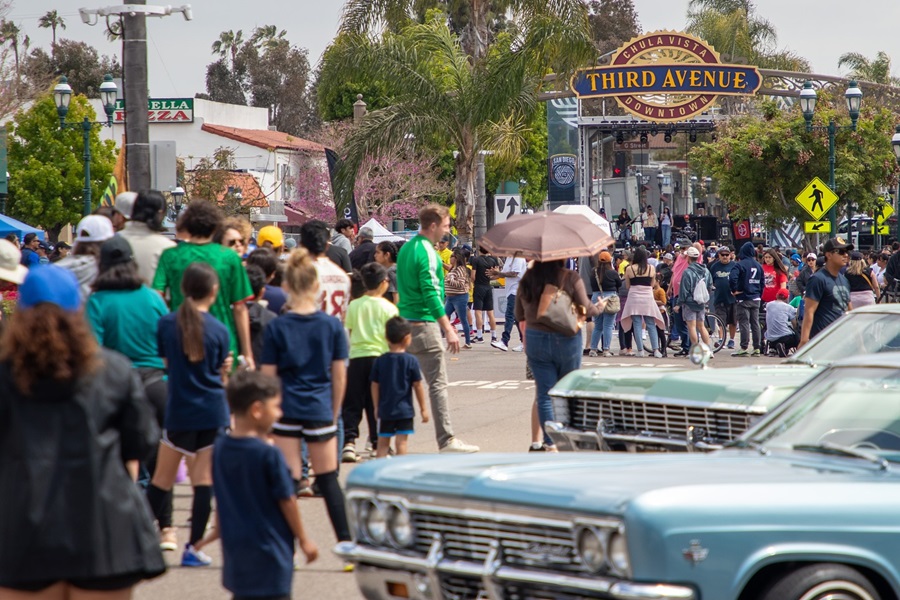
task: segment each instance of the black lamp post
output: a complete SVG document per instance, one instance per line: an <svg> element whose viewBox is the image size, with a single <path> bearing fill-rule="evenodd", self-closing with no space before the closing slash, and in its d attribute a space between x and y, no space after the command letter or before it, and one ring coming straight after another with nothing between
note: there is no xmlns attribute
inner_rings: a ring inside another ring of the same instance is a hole
<svg viewBox="0 0 900 600"><path fill-rule="evenodd" d="M835 139L837 131L844 130L856 130L860 111L861 102L863 94L855 80L850 81L844 95L851 122L850 127L837 127L833 118L829 122L827 126L813 126L812 121L818 94L813 88L811 82L807 80L800 94L801 109L806 123L806 128L808 132L815 130L824 130L828 132L829 150L829 186L836 194L835 173ZM828 213L832 235L837 231L836 224L836 209L833 205Z"/></svg>
<svg viewBox="0 0 900 600"><path fill-rule="evenodd" d="M84 216L91 214L92 208L90 170L90 133L93 127L112 126L118 89L108 73L100 87L100 94L104 109L107 115L107 122L92 122L86 117L80 122L66 122L65 118L68 112L73 90L69 85L65 76L61 77L54 89L54 99L60 121L60 128L81 129L83 137L84 183L83 197L84 205L83 212Z"/></svg>
<svg viewBox="0 0 900 600"><path fill-rule="evenodd" d="M185 191L182 186L177 186L171 191L171 195L173 200L173 206L175 218L177 219L181 211L183 204L183 200L185 195Z"/></svg>
<svg viewBox="0 0 900 600"><path fill-rule="evenodd" d="M892 148L897 158L898 164L900 164L900 125L898 125L891 140ZM900 185L897 185L898 190L895 211L895 215L897 215L897 222L894 234L895 240L900 241Z"/></svg>

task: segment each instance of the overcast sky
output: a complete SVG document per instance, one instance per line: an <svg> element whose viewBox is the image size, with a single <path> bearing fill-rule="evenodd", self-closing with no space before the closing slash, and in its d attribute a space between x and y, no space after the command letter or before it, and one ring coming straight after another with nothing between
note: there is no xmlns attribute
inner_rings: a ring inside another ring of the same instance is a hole
<svg viewBox="0 0 900 600"><path fill-rule="evenodd" d="M192 0L194 21L185 22L180 14L148 20L148 62L151 98L190 97L205 90L205 67L213 59L209 48L222 30L243 29L246 35L257 25L275 24L286 30L292 43L308 49L313 68L336 32L343 2L334 0ZM789 49L807 58L816 73L838 74L837 61L841 54L852 50L873 58L878 50L885 50L895 61L894 75L900 74L900 3L896 0L863 0L857 3L835 0L756 0L759 14L771 21L777 30L780 47ZM106 41L103 22L93 27L83 24L78 15L78 7L97 8L113 4L94 0L14 0L9 16L31 38L33 46L50 47L51 30L38 28L38 17L54 8L65 18L67 29L57 36L84 41L106 54L121 53L121 44ZM643 31L666 29L680 30L684 27L687 0L634 0ZM166 0L175 4L181 0Z"/></svg>

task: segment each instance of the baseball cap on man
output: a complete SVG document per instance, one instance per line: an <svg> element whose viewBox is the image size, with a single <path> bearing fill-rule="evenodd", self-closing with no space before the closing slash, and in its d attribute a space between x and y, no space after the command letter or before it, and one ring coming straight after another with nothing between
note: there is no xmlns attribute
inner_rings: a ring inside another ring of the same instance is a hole
<svg viewBox="0 0 900 600"><path fill-rule="evenodd" d="M809 260L815 260L817 257L818 256L814 253L809 253L806 255L806 259Z"/></svg>
<svg viewBox="0 0 900 600"><path fill-rule="evenodd" d="M0 280L7 281L16 284L21 284L25 278L28 272L27 268L20 264L21 256L20 250L8 240L0 239Z"/></svg>
<svg viewBox="0 0 900 600"><path fill-rule="evenodd" d="M776 298L779 299L785 299L789 298L790 294L788 290L784 289L778 289L776 293Z"/></svg>
<svg viewBox="0 0 900 600"><path fill-rule="evenodd" d="M685 252L686 256L693 258L697 258L701 255L698 249L692 246L691 246L687 248Z"/></svg>
<svg viewBox="0 0 900 600"><path fill-rule="evenodd" d="M116 210L122 214L126 219L131 219L134 204L137 198L138 194L134 192L127 191L121 193L116 196L114 205Z"/></svg>
<svg viewBox="0 0 900 600"><path fill-rule="evenodd" d="M275 248L282 247L284 244L284 239L282 230L275 226L269 226L261 227L257 237L257 246L262 247L264 243L268 242Z"/></svg>
<svg viewBox="0 0 900 600"><path fill-rule="evenodd" d="M113 266L130 262L133 260L133 251L128 241L124 238L117 235L103 243L100 249L100 254L99 263L102 268L108 268Z"/></svg>
<svg viewBox="0 0 900 600"><path fill-rule="evenodd" d="M105 216L99 215L89 215L81 219L76 227L75 246L80 242L103 242L113 237L115 233L111 220Z"/></svg>
<svg viewBox="0 0 900 600"><path fill-rule="evenodd" d="M64 310L72 312L79 310L81 298L78 281L75 275L69 270L53 265L46 265L36 267L30 270L19 288L18 308L22 310L32 308L43 303L55 304Z"/></svg>
<svg viewBox="0 0 900 600"><path fill-rule="evenodd" d="M826 241L823 247L823 251L827 253L839 250L853 250L854 246L839 236L837 237L831 238Z"/></svg>

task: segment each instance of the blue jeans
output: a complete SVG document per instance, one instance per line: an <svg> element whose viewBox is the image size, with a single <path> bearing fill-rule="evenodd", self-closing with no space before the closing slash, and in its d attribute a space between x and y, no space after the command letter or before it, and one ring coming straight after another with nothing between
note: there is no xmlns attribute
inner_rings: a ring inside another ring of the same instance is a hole
<svg viewBox="0 0 900 600"><path fill-rule="evenodd" d="M686 323L683 318L681 313L681 309L674 311L674 300L672 303L673 308L672 315L673 315L672 324L670 330L670 338L678 337L681 341L682 347L684 349L690 349L690 343Z"/></svg>
<svg viewBox="0 0 900 600"><path fill-rule="evenodd" d="M635 341L639 352L643 350L643 341L642 332L645 321L647 328L653 352L659 350L659 344L656 324L652 317L639 315L632 315L632 328Z"/></svg>
<svg viewBox="0 0 900 600"><path fill-rule="evenodd" d="M504 344L509 345L511 338L511 333L514 325L518 332L520 340L522 339L521 331L514 315L516 298L516 294L510 294L506 296L506 303L504 319L504 329L501 336L501 339Z"/></svg>
<svg viewBox="0 0 900 600"><path fill-rule="evenodd" d="M655 227L644 227L644 240L652 244L655 243L656 229Z"/></svg>
<svg viewBox="0 0 900 600"><path fill-rule="evenodd" d="M662 247L664 248L668 246L671 240L671 225L661 225Z"/></svg>
<svg viewBox="0 0 900 600"><path fill-rule="evenodd" d="M609 314L602 312L593 318L594 328L591 336L590 349L595 350L609 350L611 344L613 328L615 324L616 313ZM592 303L596 303L599 298L608 298L616 295L616 292L594 292L592 295Z"/></svg>
<svg viewBox="0 0 900 600"><path fill-rule="evenodd" d="M526 328L526 356L535 380L538 415L541 424L554 419L554 414L549 391L562 377L581 367L583 341L580 333L570 337L560 334L539 331L532 328ZM552 446L552 440L544 432L544 443Z"/></svg>
<svg viewBox="0 0 900 600"><path fill-rule="evenodd" d="M468 322L468 313L467 308L468 298L468 294L463 294L447 295L446 299L445 308L446 315L449 317L455 311L464 328L465 336L465 345L471 345L471 328Z"/></svg>

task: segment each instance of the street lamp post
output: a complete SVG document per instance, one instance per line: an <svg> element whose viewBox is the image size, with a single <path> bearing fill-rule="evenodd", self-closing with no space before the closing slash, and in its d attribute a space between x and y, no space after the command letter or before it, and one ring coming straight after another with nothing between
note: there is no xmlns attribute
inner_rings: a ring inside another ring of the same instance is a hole
<svg viewBox="0 0 900 600"><path fill-rule="evenodd" d="M685 206L685 213L693 213L694 208L693 208L696 201L697 194L697 190L698 178L695 174L690 177L691 191L691 199L690 206Z"/></svg>
<svg viewBox="0 0 900 600"><path fill-rule="evenodd" d="M811 82L807 80L800 94L801 109L805 120L807 133L816 130L824 130L828 132L829 152L829 186L836 194L835 171L835 140L837 132L843 130L856 130L860 111L860 107L863 94L855 80L850 81L844 95L851 122L850 127L838 127L832 117L827 126L813 126L812 121L818 94L813 88ZM836 231L836 207L832 206L828 213L832 236Z"/></svg>
<svg viewBox="0 0 900 600"><path fill-rule="evenodd" d="M180 213L183 205L183 200L185 195L185 191L183 187L177 186L171 191L171 195L173 200L173 207L176 221Z"/></svg>
<svg viewBox="0 0 900 600"><path fill-rule="evenodd" d="M84 183L83 198L84 204L83 213L84 217L92 213L92 197L90 171L91 154L90 149L90 132L95 127L112 126L118 88L113 81L112 76L107 73L100 87L101 98L107 117L107 121L91 122L87 116L80 122L66 122L65 118L68 112L72 94L72 89L64 75L54 89L54 98L60 122L60 129L81 129L83 138Z"/></svg>
<svg viewBox="0 0 900 600"><path fill-rule="evenodd" d="M895 240L900 241L900 183L897 187L898 190L896 199L895 214L897 217L897 223L895 226L895 230L894 234ZM891 141L892 147L899 165L900 163L900 125L898 125L893 136Z"/></svg>

